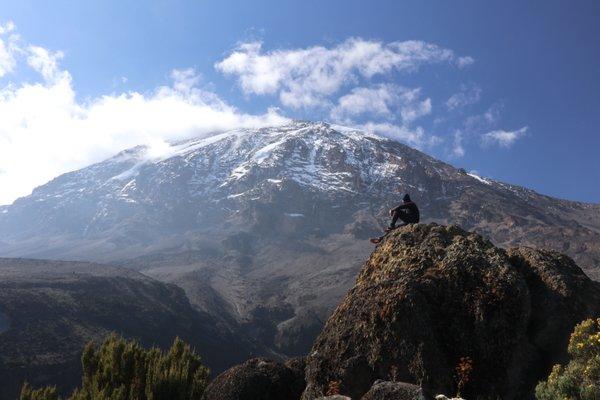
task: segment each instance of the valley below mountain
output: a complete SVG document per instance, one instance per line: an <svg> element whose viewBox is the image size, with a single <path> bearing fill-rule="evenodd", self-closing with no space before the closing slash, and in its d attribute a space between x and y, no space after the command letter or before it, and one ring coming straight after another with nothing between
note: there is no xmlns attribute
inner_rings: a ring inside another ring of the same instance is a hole
<svg viewBox="0 0 600 400"><path fill-rule="evenodd" d="M390 139L325 123L296 122L281 127L237 130L171 144L161 151L143 146L129 149L103 162L58 177L8 206L0 207L0 256L90 261L114 264L183 289L195 311L206 315L220 325L285 357L306 354L332 311L354 283L361 266L373 249L367 238L380 233L388 220L388 210L400 201L401 193L408 192L420 207L423 221L458 225L489 238L500 247L523 245L558 250L574 258L590 278L600 279L600 206L556 199L520 187L473 175Z"/></svg>
<svg viewBox="0 0 600 400"><path fill-rule="evenodd" d="M176 337L182 338L197 348L204 361L219 371L254 354L263 354L239 334L220 325L208 315L194 310L180 287L160 282L131 270L92 263L0 258L0 383L0 399L12 400L17 398L24 380L36 386L49 384L56 385L61 392L69 392L78 384L81 373L81 352L88 341L102 342L107 335L113 332L135 339L146 346L168 347Z"/></svg>

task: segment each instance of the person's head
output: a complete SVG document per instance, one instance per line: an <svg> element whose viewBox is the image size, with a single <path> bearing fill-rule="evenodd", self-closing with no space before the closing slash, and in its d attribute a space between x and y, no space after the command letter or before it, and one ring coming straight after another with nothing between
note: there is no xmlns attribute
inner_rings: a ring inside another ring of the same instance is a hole
<svg viewBox="0 0 600 400"><path fill-rule="evenodd" d="M405 202L411 202L411 199L408 193L406 193L405 195L404 193L403 200Z"/></svg>

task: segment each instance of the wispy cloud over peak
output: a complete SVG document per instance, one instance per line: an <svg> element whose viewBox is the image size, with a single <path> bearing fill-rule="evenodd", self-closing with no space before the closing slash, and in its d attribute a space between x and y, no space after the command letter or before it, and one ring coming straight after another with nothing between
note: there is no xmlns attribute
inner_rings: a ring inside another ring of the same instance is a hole
<svg viewBox="0 0 600 400"><path fill-rule="evenodd" d="M397 118L395 114L400 114L403 123L408 124L425 115L431 113L431 101L429 98L421 99L421 88L407 88L392 84L380 84L369 87L358 87L354 88L347 94L339 98L337 104L331 111L331 116L334 120L341 121L346 119L363 115L379 116L391 119Z"/></svg>
<svg viewBox="0 0 600 400"><path fill-rule="evenodd" d="M438 144L442 141L438 136L425 134L426 133L422 127L409 127L405 125L397 125L385 122L366 122L368 123L354 125L359 129L370 132L406 143L417 148L430 147Z"/></svg>
<svg viewBox="0 0 600 400"><path fill-rule="evenodd" d="M459 68L464 68L474 63L475 62L474 58L473 58L469 56L461 56L463 57L459 57L456 59L456 63Z"/></svg>
<svg viewBox="0 0 600 400"><path fill-rule="evenodd" d="M496 130L486 133L482 135L482 141L483 145L487 146L495 144L507 148L513 145L514 142L526 134L528 130L528 127L523 127L516 130L511 131L501 130Z"/></svg>
<svg viewBox="0 0 600 400"><path fill-rule="evenodd" d="M400 83L403 77L416 74L424 66L437 64L452 68L463 68L474 62L473 58L457 56L454 51L431 43L416 40L385 42L354 37L333 45L271 50L265 50L262 42L246 42L241 44L215 65L216 69L226 75L235 77L237 84L245 95L276 96L281 106L293 110L309 110L327 114L334 122L361 128L400 140L417 147L433 146L440 143L440 138L427 132L423 127L414 125L422 118L432 113L433 103L421 87L409 87Z"/></svg>
<svg viewBox="0 0 600 400"><path fill-rule="evenodd" d="M464 156L466 152L464 147L463 144L463 137L464 135L462 131L458 130L454 132L453 137L453 142L451 150L451 156L454 158L459 158Z"/></svg>
<svg viewBox="0 0 600 400"><path fill-rule="evenodd" d="M410 41L385 43L357 38L350 38L339 44L331 47L317 46L294 49L263 51L262 42L252 42L240 44L230 55L214 65L217 69L225 74L235 76L244 93L261 95L270 94L278 94L282 105L295 108L320 106L326 102L326 97L335 94L342 88L360 78L369 79L395 71L400 72L414 72L422 65L438 63L449 63L462 67L473 61L456 56L452 50L422 41Z"/></svg>
<svg viewBox="0 0 600 400"><path fill-rule="evenodd" d="M462 85L461 90L449 97L446 102L446 106L449 110L453 110L457 109L462 108L469 105L474 104L480 101L482 91L480 87L476 85L473 84L469 85Z"/></svg>

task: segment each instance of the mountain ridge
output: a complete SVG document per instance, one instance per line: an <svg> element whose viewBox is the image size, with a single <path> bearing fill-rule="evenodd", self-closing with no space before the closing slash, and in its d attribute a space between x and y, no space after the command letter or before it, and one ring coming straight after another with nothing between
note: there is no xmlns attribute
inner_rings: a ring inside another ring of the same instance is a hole
<svg viewBox="0 0 600 400"><path fill-rule="evenodd" d="M235 130L208 137L178 142L166 148L133 147L103 162L61 176L0 211L0 255L72 259L108 262L132 268L157 279L183 287L193 306L226 324L241 326L246 334L278 352L289 356L304 354L335 305L354 283L355 277L372 248L367 239L380 233L388 218L388 210L399 201L399 190L409 193L420 206L425 222L454 223L484 235L503 247L522 245L551 248L571 255L593 279L600 278L600 206L556 199L519 187L475 176L391 139L322 123L296 122L280 127Z"/></svg>

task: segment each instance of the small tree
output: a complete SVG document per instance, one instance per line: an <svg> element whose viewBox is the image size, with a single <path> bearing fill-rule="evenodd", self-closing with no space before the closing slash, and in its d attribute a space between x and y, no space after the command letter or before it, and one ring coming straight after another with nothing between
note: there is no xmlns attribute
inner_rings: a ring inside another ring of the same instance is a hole
<svg viewBox="0 0 600 400"><path fill-rule="evenodd" d="M106 338L102 345L98 348L92 343L88 343L83 351L82 360L83 373L81 388L75 390L68 400L193 400L200 399L208 383L209 369L202 365L200 357L193 352L189 346L177 337L168 352L164 352L157 348L145 349L135 341L128 341L114 334ZM52 388L40 389L36 391L25 385L22 391L20 400L57 400L56 390ZM52 389L55 397L40 397Z"/></svg>
<svg viewBox="0 0 600 400"><path fill-rule="evenodd" d="M471 374L473 370L473 361L468 357L462 357L459 362L455 369L456 374L457 378L457 393L456 397L461 397L461 392L471 379Z"/></svg>
<svg viewBox="0 0 600 400"><path fill-rule="evenodd" d="M600 318L596 320L589 319L576 326L569 343L568 350L571 359L567 366L555 365L547 380L538 384L536 388L536 399L541 400L571 399L584 400L595 400L600 399Z"/></svg>

